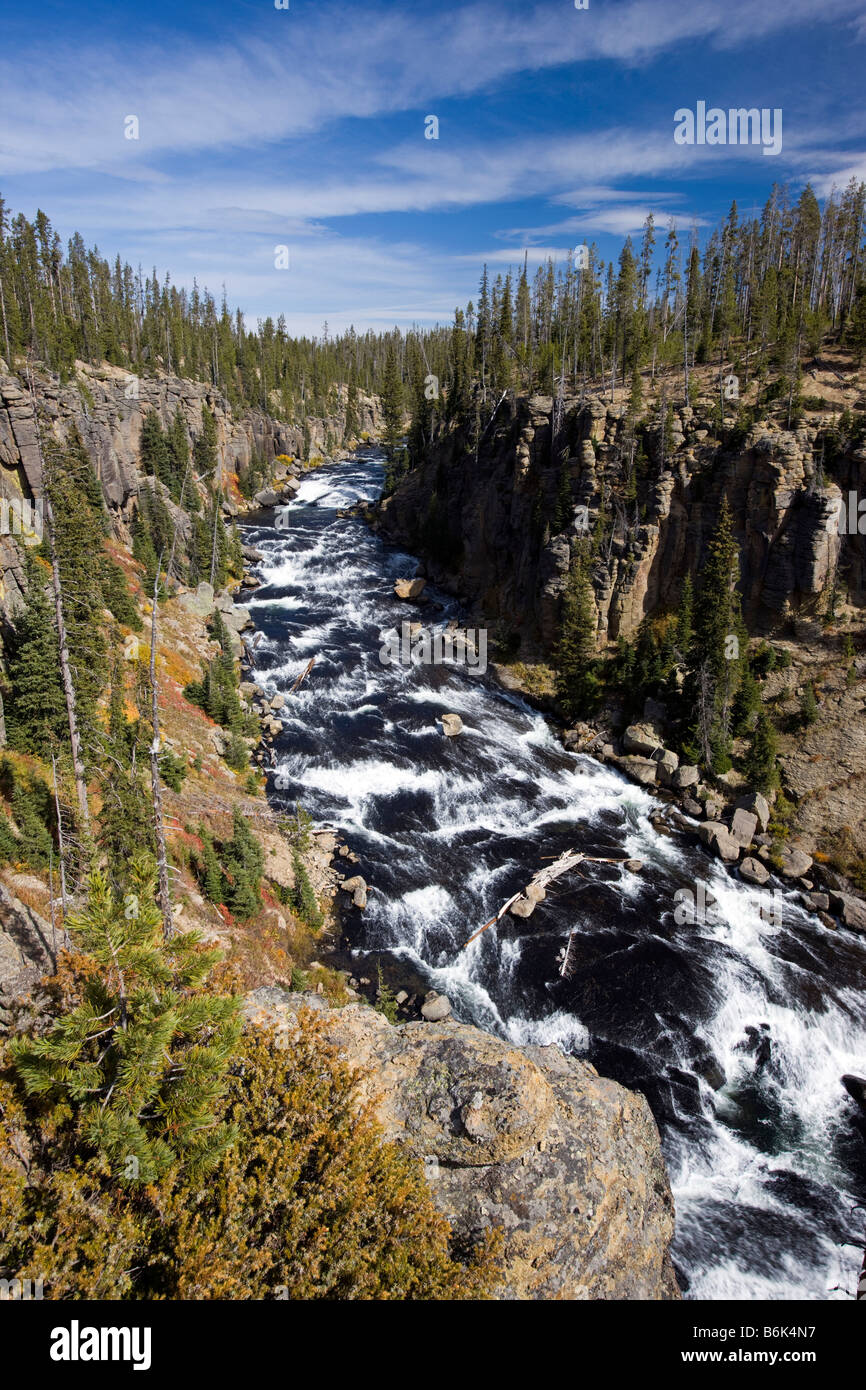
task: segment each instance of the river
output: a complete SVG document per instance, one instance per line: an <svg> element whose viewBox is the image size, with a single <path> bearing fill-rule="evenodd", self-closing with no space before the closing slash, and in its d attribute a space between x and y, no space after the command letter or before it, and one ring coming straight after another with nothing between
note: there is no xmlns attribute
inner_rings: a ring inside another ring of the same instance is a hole
<svg viewBox="0 0 866 1390"><path fill-rule="evenodd" d="M406 619L440 625L459 612L454 600L428 589L433 601L418 610L394 598L394 579L414 575L416 559L383 542L357 517L338 517L337 510L379 495L384 471L376 457L357 457L306 476L279 529L272 515L244 528L244 538L265 556L254 571L263 582L248 604L260 632L254 677L270 695L287 691L313 655L313 674L288 700L269 794L340 828L371 890L354 932L358 951L384 951L405 962L451 1000L456 1016L518 1043L556 1044L647 1096L659 1125L678 1212L674 1262L686 1298L842 1299L856 1287L862 1251L844 1242L863 1230L866 1160L863 1127L839 1077L866 1069L865 941L827 929L799 906L797 892L774 883L778 897L737 880L683 835L659 833L649 821L659 802L592 758L564 752L541 714L464 664L387 666L379 658L383 635ZM528 921L506 918L465 950L457 950L550 856L568 848L643 861L642 873L596 863L557 882ZM677 890L710 894L718 909L697 922L677 922ZM447 739L435 721L445 711L461 715L463 733ZM573 930L572 976L560 978L558 957Z"/></svg>

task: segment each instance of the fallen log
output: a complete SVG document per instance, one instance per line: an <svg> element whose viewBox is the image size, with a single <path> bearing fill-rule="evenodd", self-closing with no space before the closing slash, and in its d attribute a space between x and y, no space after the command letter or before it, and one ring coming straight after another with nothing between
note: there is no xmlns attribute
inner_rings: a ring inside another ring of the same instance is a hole
<svg viewBox="0 0 866 1390"><path fill-rule="evenodd" d="M524 891L515 893L508 899L494 916L468 938L458 950L463 950L483 933L501 919L511 906L519 899L527 895L532 888L545 889L548 884L582 862L593 863L622 863L623 861L614 857L604 857L588 856L581 852L568 849L558 856L553 863L549 864L535 873Z"/></svg>

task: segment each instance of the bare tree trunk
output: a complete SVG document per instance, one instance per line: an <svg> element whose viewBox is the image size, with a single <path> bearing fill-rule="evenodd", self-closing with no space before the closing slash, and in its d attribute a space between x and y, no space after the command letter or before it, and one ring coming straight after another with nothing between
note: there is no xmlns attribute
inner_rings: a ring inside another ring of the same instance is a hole
<svg viewBox="0 0 866 1390"><path fill-rule="evenodd" d="M65 920L67 913L67 890L65 866L65 846L57 777L56 760L52 752L52 762L55 808L58 831L58 844L60 855L60 867L61 897L64 920L64 942L68 945L65 926Z"/></svg>
<svg viewBox="0 0 866 1390"><path fill-rule="evenodd" d="M214 518L212 544L212 551L210 577L210 584L214 586L216 570L218 551L217 543L219 508L221 504L221 488L214 500Z"/></svg>
<svg viewBox="0 0 866 1390"><path fill-rule="evenodd" d="M161 559L160 555L154 586L151 629L150 672L152 719L153 736L150 751L151 784L155 834L157 843L158 891L159 903L163 918L164 939L169 940L174 933L174 929L168 871L167 854L162 809L159 763L160 738L158 700L158 687L156 671L157 613Z"/></svg>
<svg viewBox="0 0 866 1390"><path fill-rule="evenodd" d="M82 832L82 838L85 843L85 858L89 857L89 846L92 836L86 781L86 774L83 762L77 716L75 692L71 672L63 609L61 581L56 546L53 510L46 491L44 502L45 518L48 532L62 683L66 702L73 767Z"/></svg>
<svg viewBox="0 0 866 1390"><path fill-rule="evenodd" d="M28 370L28 381L35 426L44 497L44 514L47 527L61 673L67 711L72 759L81 824L84 858L88 859L92 836L86 782L77 717L75 689L72 679L63 608L62 590L53 513L48 490L37 408L31 375Z"/></svg>

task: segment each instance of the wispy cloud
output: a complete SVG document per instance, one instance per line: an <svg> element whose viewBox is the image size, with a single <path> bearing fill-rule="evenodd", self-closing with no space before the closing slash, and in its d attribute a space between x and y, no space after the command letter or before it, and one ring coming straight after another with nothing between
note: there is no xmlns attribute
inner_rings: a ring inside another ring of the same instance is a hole
<svg viewBox="0 0 866 1390"><path fill-rule="evenodd" d="M344 119L419 109L433 99L445 100L481 92L511 75L606 59L623 64L642 63L693 40L720 46L746 45L759 37L816 21L814 0L730 0L724 5L715 0L615 0L581 13L559 1L514 11L487 2L449 10L424 6L412 12L343 4L309 11L269 11L269 31L210 45L180 46L172 39L129 46L89 43L59 52L56 41L35 41L28 52L11 54L0 62L0 167L6 173L63 167L99 167L134 176L136 163L161 154L258 146L302 137ZM821 19L857 19L863 14L861 0L822 0ZM140 116L141 141L125 141L122 122L128 113Z"/></svg>

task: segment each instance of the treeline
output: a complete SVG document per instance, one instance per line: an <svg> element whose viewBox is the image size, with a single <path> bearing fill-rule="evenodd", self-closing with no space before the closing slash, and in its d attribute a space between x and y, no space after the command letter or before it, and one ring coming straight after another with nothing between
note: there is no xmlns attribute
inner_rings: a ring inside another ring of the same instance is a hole
<svg viewBox="0 0 866 1390"><path fill-rule="evenodd" d="M347 385L356 403L358 390L374 393L379 389L390 343L399 339L398 332L330 335L325 323L321 338L291 337L283 315L258 321L255 329L247 328L242 313L194 283L191 291L173 285L168 274L161 281L155 267L149 275L117 258L111 263L75 233L65 248L46 214L40 210L31 223L23 214L11 215L0 197L0 351L10 364L17 355L30 353L66 378L77 359L98 363L106 361L142 376L164 372L212 383L236 406L256 406L287 419L329 415L336 409L338 385Z"/></svg>
<svg viewBox="0 0 866 1390"><path fill-rule="evenodd" d="M734 201L726 220L701 245L695 228L685 235L672 219L663 232L649 215L637 245L628 236L616 262L600 260L596 245L578 247L563 265L547 260L530 279L527 265L492 280L485 266L476 301L456 310L453 324L390 346L383 381L383 403L389 424L387 440L397 473L414 462L438 431L456 422L476 421L476 435L486 427L502 392L511 389L557 396L629 386L638 369L677 378L678 393L689 404L690 374L696 365L731 363L742 393L772 365L781 369L793 394L804 358L816 355L829 332L862 356L866 349L866 185L852 180L844 191L831 195L821 207L810 185L793 201L786 189L775 185L759 216L742 218ZM412 412L407 458L401 450L402 409Z"/></svg>

